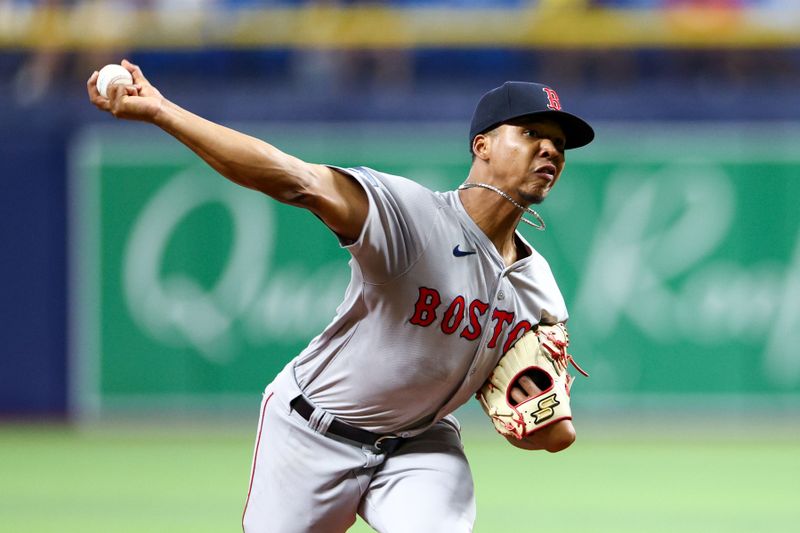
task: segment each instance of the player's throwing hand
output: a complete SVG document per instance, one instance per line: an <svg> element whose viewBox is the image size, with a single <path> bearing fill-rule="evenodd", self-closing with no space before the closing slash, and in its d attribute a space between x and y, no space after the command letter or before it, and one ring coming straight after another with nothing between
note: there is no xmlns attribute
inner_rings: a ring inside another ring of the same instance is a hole
<svg viewBox="0 0 800 533"><path fill-rule="evenodd" d="M153 122L164 104L165 100L159 91L153 87L143 74L140 68L127 60L122 60L121 65L131 73L133 80L132 85L114 84L110 85L107 90L108 94L107 98L101 95L97 87L98 71L94 72L87 81L87 90L90 102L101 110L109 112L117 118Z"/></svg>

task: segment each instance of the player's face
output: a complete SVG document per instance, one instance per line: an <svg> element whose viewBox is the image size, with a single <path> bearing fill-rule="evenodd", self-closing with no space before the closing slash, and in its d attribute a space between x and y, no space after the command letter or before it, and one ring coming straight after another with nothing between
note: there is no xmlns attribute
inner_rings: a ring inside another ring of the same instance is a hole
<svg viewBox="0 0 800 533"><path fill-rule="evenodd" d="M562 128L555 122L548 120L521 119L498 127L493 136L490 163L495 177L500 178L503 182L501 186L509 192L515 191L521 200L529 204L537 204L543 201L559 179L565 163L564 148L566 139Z"/></svg>

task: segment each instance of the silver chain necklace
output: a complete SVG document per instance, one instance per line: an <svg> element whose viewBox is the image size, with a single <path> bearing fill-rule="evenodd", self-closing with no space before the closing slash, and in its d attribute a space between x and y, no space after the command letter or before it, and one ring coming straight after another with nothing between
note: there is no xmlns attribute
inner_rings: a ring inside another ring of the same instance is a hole
<svg viewBox="0 0 800 533"><path fill-rule="evenodd" d="M478 187L490 190L498 194L510 202L521 211L533 215L539 221L539 225L527 219L523 216L521 220L540 231L544 231L546 227L545 223L541 216L534 210L524 206L515 201L512 197L497 187L483 183L465 183L458 187L458 190L465 190Z"/></svg>

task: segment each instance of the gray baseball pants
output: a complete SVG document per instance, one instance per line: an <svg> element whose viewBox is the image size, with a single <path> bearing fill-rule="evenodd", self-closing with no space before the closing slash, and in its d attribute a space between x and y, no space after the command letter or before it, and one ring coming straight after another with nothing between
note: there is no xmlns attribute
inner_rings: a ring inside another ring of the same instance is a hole
<svg viewBox="0 0 800 533"><path fill-rule="evenodd" d="M453 416L447 417L419 435L408 439L390 454L384 455L370 446L357 444L319 433L312 424L290 408L290 401L300 393L290 365L266 388L262 402L248 494L242 521L244 533L342 533L355 523L357 513L379 533L458 533L471 531L475 517L473 482L461 441L458 423Z"/></svg>

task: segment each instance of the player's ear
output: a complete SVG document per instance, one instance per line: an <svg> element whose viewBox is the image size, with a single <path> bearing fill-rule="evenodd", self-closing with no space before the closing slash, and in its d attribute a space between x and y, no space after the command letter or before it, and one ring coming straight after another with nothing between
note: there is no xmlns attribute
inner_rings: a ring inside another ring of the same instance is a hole
<svg viewBox="0 0 800 533"><path fill-rule="evenodd" d="M478 134L473 140L472 150L475 157L484 161L488 159L489 154L490 150L491 140L490 136L486 134Z"/></svg>

